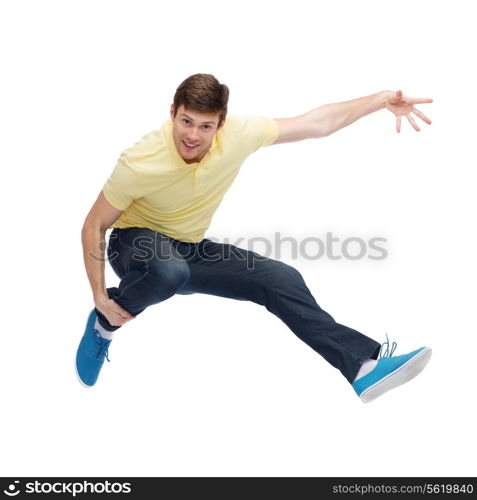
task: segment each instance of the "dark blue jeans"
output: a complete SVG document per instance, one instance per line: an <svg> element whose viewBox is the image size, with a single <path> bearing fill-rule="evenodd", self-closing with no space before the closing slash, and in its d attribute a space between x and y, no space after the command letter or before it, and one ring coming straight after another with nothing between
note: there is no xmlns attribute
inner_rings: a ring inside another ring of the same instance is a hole
<svg viewBox="0 0 477 500"><path fill-rule="evenodd" d="M302 340L341 372L349 382L353 381L364 360L377 357L380 349L380 344L355 330L338 323L317 304L299 272L289 265L232 245L218 243L205 239L198 243L180 242L155 231L144 228L116 229L111 232L107 253L110 264L121 281L118 287L107 288L108 296L135 317L149 306L164 301L177 293L182 294L200 293L214 295L232 299L251 301L264 306L281 320ZM101 312L96 310L100 324L107 330L115 330L120 327L112 326Z"/></svg>

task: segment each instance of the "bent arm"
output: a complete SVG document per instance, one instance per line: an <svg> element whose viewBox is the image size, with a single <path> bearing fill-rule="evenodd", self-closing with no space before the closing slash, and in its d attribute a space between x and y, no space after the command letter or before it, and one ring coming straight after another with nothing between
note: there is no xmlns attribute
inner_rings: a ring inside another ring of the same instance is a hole
<svg viewBox="0 0 477 500"><path fill-rule="evenodd" d="M312 110L302 115L290 118L275 119L279 128L279 134L277 139L273 144L299 141L305 139L325 137L369 114L384 108L388 99L394 95L393 91L385 90L372 95L344 102L328 104Z"/></svg>
<svg viewBox="0 0 477 500"><path fill-rule="evenodd" d="M105 257L105 235L106 231L118 218L121 214L123 210L118 210L109 203L101 192L86 218L82 230L83 257L87 275L92 289L95 305L108 298L106 290L104 265Z"/></svg>

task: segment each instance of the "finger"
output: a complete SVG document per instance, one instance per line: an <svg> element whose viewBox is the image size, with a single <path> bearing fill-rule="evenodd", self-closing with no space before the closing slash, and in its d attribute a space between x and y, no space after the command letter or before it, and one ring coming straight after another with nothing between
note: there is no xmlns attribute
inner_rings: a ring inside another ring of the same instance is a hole
<svg viewBox="0 0 477 500"><path fill-rule="evenodd" d="M395 104L399 102L402 99L403 95L401 90L397 90L395 93L395 95L390 99L389 100L390 103Z"/></svg>
<svg viewBox="0 0 477 500"><path fill-rule="evenodd" d="M413 107L412 112L415 114L425 122L425 123L430 124L432 123L430 119L428 117L418 110L414 108Z"/></svg>
<svg viewBox="0 0 477 500"><path fill-rule="evenodd" d="M432 103L433 101L433 99L427 98L413 98L409 99L411 100L413 104L428 103Z"/></svg>
<svg viewBox="0 0 477 500"><path fill-rule="evenodd" d="M115 319L116 325L114 326L121 326L131 320L129 319L127 319L120 316L117 316Z"/></svg>
<svg viewBox="0 0 477 500"><path fill-rule="evenodd" d="M131 319L132 317L132 316L129 312L122 308L116 303L116 310L115 312L122 317L127 319Z"/></svg>
<svg viewBox="0 0 477 500"><path fill-rule="evenodd" d="M397 133L400 133L401 129L401 117L399 114L396 118L396 127Z"/></svg>
<svg viewBox="0 0 477 500"><path fill-rule="evenodd" d="M122 323L120 319L119 318L111 317L112 318L107 317L109 323L113 326L122 326Z"/></svg>
<svg viewBox="0 0 477 500"><path fill-rule="evenodd" d="M413 127L416 131L420 131L420 129L416 123L415 121L410 114L407 114L406 116L408 120Z"/></svg>
<svg viewBox="0 0 477 500"><path fill-rule="evenodd" d="M130 317L131 315L126 311L120 308L114 310L114 314L121 318L126 318L126 319Z"/></svg>

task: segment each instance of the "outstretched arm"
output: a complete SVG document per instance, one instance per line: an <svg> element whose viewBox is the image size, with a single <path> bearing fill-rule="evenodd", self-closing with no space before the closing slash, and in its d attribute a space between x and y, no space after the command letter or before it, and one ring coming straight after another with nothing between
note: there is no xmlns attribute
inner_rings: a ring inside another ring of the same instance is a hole
<svg viewBox="0 0 477 500"><path fill-rule="evenodd" d="M400 133L402 116L406 116L410 123L416 131L420 130L410 113L412 112L426 123L430 125L431 121L423 113L414 108L414 104L431 103L433 99L423 98L411 98L406 96L400 91L386 90L372 95L344 102L325 105L297 117L276 119L279 127L279 135L274 144L298 141L306 139L325 137L369 114L384 108L394 113L396 117L396 131Z"/></svg>

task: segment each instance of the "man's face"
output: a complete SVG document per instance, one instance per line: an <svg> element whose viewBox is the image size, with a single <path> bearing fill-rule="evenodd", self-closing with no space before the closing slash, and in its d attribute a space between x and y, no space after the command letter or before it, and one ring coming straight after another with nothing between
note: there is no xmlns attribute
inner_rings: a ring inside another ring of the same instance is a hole
<svg viewBox="0 0 477 500"><path fill-rule="evenodd" d="M186 110L183 105L180 106L174 118L174 105L172 105L170 113L173 124L173 139L177 150L184 161L189 164L200 162L210 149L214 135L223 123L219 124L219 114L214 114L202 113L190 110Z"/></svg>

